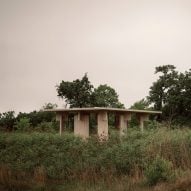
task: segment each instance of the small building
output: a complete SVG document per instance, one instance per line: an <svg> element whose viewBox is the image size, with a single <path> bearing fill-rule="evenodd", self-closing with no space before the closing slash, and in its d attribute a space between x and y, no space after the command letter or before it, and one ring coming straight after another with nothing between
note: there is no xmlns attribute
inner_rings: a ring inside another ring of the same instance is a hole
<svg viewBox="0 0 191 191"><path fill-rule="evenodd" d="M66 124L67 123L69 114L73 114L74 116L74 134L83 138L88 138L89 136L89 128L90 114L94 114L96 115L97 123L97 133L99 137L103 139L107 139L108 137L108 114L111 113L115 115L115 118L117 122L116 124L116 128L118 128L121 136L122 135L123 135L127 128L128 124L128 123L131 119L132 114L135 114L138 118L141 131L143 131L144 127L144 121L146 121L149 119L149 115L159 115L163 113L160 111L141 110L127 109L113 108L97 107L94 107L90 108L80 108L58 109L48 109L44 111L55 112L56 112L56 118L60 123L60 136L63 132Z"/></svg>

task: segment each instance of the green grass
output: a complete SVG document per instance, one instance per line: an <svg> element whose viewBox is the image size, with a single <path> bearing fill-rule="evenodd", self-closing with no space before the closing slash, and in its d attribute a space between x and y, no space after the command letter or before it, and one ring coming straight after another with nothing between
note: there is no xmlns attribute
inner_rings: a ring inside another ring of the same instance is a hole
<svg viewBox="0 0 191 191"><path fill-rule="evenodd" d="M9 190L44 190L48 191L55 190L88 190L92 191L105 190L151 190L155 187L160 185L162 189L171 190L183 180L183 185L189 184L189 180L184 177L190 176L191 160L191 130L186 128L181 130L179 129L170 130L165 128L145 130L143 134L138 130L129 128L127 132L127 135L121 138L112 131L108 142L99 142L95 137L85 141L68 133L60 137L58 134L44 133L4 133L0 134L0 185Z"/></svg>

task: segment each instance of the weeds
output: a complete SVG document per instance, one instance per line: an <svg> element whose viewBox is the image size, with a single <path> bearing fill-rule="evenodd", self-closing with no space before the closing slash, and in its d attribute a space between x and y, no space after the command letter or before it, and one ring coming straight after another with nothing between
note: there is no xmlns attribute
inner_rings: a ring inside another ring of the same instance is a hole
<svg viewBox="0 0 191 191"><path fill-rule="evenodd" d="M62 136L56 134L44 133L6 133L0 134L0 184L11 190L13 187L22 190L38 189L43 190L52 190L50 185L63 185L63 187L69 186L72 182L88 187L88 185L95 190L135 190L144 189L143 183L145 179L148 185L156 185L157 189L164 188L169 191L173 186L190 185L190 183L185 183L187 179L177 175L177 171L189 171L191 164L191 130L183 130L173 129L175 130L153 128L142 133L136 130L129 129L126 136L122 138L111 133L109 140L101 143L94 137L85 142L81 139L70 134L66 134ZM170 182L168 186L162 182ZM170 181L176 181L172 186ZM54 186L54 191L58 186ZM58 190L63 188L60 186L59 186ZM174 180L170 178L174 176Z"/></svg>

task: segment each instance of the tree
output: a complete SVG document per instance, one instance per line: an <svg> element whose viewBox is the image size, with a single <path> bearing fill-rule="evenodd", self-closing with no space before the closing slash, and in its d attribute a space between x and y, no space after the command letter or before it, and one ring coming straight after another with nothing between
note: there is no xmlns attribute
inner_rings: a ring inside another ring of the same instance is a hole
<svg viewBox="0 0 191 191"><path fill-rule="evenodd" d="M119 102L118 95L114 89L109 86L105 84L103 85L98 86L98 88L95 88L94 91L92 95L94 101L93 102L93 106L98 107L103 107L124 108L124 106L123 104Z"/></svg>
<svg viewBox="0 0 191 191"><path fill-rule="evenodd" d="M58 96L65 99L66 103L67 103L72 107L114 107L121 108L125 106L123 104L119 102L118 96L115 90L111 87L105 84L103 85L98 86L98 88L94 88L92 84L90 82L88 78L87 74L85 74L80 81L79 79L72 81L74 82L63 81L57 86L57 90Z"/></svg>
<svg viewBox="0 0 191 191"><path fill-rule="evenodd" d="M177 81L178 76L174 66L172 65L166 65L162 66L156 67L155 74L159 73L163 73L162 74L157 81L153 83L153 84L150 88L148 99L151 102L149 103L154 103L154 109L158 110L162 110L163 106L166 104L169 91L173 88L174 84L175 86Z"/></svg>
<svg viewBox="0 0 191 191"><path fill-rule="evenodd" d="M24 122L23 121L23 119L30 119L29 120L30 126L35 127L44 122L53 122L55 121L56 113L54 112L44 112L45 109L53 109L57 107L57 105L52 103L47 103L38 111L35 110L29 113L25 113L19 112L19 113L16 118L17 123L18 122L22 121L21 123L23 123L26 121L27 120L24 120Z"/></svg>
<svg viewBox="0 0 191 191"><path fill-rule="evenodd" d="M155 73L161 73L163 74L159 76L159 79L155 82L153 84L150 88L148 99L151 104L154 104L154 109L163 111L163 118L166 119L166 118L170 121L178 117L186 117L188 120L191 112L191 107L190 109L191 103L191 72L190 70L185 72L186 73L180 73L175 70L175 66L171 65L164 65L166 66L162 66L156 67Z"/></svg>
<svg viewBox="0 0 191 191"><path fill-rule="evenodd" d="M73 82L66 81L62 81L59 85L56 86L57 90L58 96L65 99L66 103L70 105L70 107L87 107L91 106L92 102L92 98L93 86L90 82L86 73L81 79L74 80Z"/></svg>
<svg viewBox="0 0 191 191"><path fill-rule="evenodd" d="M54 109L58 107L57 104L50 103L46 103L44 104L46 105L42 106L42 110L49 109Z"/></svg>
<svg viewBox="0 0 191 191"><path fill-rule="evenodd" d="M10 130L9 131L13 129L15 121L16 121L15 114L15 112L13 111L7 111L9 112L5 112L1 114L0 119L0 127L1 127L6 130Z"/></svg>
<svg viewBox="0 0 191 191"><path fill-rule="evenodd" d="M147 109L148 111L149 107L149 102L145 99L141 99L141 100L134 103L130 108L131 109L136 109L143 110Z"/></svg>

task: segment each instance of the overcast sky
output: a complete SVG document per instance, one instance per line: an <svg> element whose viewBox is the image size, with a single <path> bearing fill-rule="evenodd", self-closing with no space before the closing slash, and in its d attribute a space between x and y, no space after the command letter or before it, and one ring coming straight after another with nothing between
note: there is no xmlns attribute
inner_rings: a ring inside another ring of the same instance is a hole
<svg viewBox="0 0 191 191"><path fill-rule="evenodd" d="M101 84L107 84L114 88L119 95L120 100L127 108L135 102L148 95L149 88L156 79L154 73L155 67L159 65L172 64L176 66L179 71L184 71L191 68L191 0L0 0L0 112L11 110L26 112L41 108L44 103L52 102L62 105L62 101L58 99L55 85L60 83L61 80L70 81L80 78L87 72L90 80L95 87Z"/></svg>

